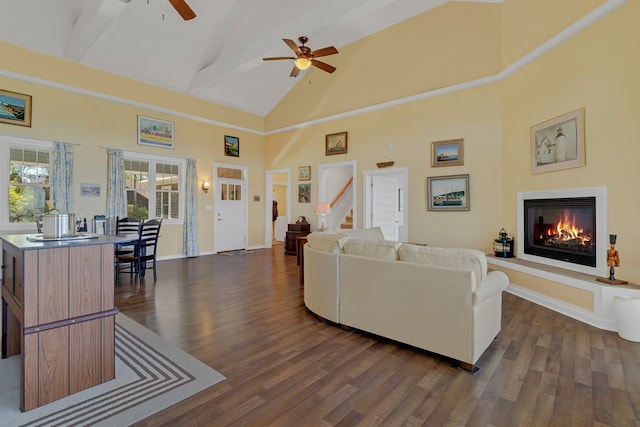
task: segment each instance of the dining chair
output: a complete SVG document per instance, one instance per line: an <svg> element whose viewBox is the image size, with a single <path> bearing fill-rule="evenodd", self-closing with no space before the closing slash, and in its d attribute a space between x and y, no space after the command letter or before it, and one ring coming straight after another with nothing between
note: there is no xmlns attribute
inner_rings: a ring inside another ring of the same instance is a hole
<svg viewBox="0 0 640 427"><path fill-rule="evenodd" d="M140 237L136 252L138 277L141 283L144 277L146 269L153 268L154 282L157 281L157 275L156 260L157 248L162 222L162 218L157 219L150 219L142 222L140 230Z"/></svg>
<svg viewBox="0 0 640 427"><path fill-rule="evenodd" d="M123 237L131 237L130 241L126 243L116 245L115 250L115 267L116 282L118 281L119 273L123 271L129 272L131 274L138 273L136 267L136 253L138 242L140 238L140 233L142 221L141 220L127 217L122 218L116 217L116 234ZM127 264L127 267L122 268L120 264Z"/></svg>

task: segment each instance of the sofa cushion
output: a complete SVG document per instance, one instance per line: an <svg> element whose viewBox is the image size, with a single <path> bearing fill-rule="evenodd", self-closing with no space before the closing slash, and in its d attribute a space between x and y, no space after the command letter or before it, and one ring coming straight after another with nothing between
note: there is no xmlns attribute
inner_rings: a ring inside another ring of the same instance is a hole
<svg viewBox="0 0 640 427"><path fill-rule="evenodd" d="M384 237L381 227L371 227L373 228L369 228L363 229L364 237L365 239L372 240L385 240Z"/></svg>
<svg viewBox="0 0 640 427"><path fill-rule="evenodd" d="M486 255L481 251L473 249L457 248L445 248L415 245L416 244L403 244L398 250L398 259L403 261L461 269L470 270L475 274L477 284L485 279L487 274L487 266Z"/></svg>
<svg viewBox="0 0 640 427"><path fill-rule="evenodd" d="M338 254L342 252L342 248L344 244L350 238L340 233L335 234L319 232L311 232L307 237L307 241L310 248L320 251Z"/></svg>
<svg viewBox="0 0 640 427"><path fill-rule="evenodd" d="M356 255L374 258L398 260L397 249L402 243L391 241L379 240L359 239L351 238L344 243L343 251L346 254Z"/></svg>

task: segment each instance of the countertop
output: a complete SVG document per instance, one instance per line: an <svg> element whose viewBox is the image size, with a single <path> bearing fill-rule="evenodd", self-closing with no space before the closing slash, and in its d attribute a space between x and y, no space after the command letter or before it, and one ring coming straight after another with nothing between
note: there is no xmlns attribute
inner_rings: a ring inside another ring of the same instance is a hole
<svg viewBox="0 0 640 427"><path fill-rule="evenodd" d="M97 235L96 237L78 240L35 241L27 240L27 236L34 236L34 234L12 234L10 235L0 235L0 239L15 247L20 250L33 250L51 248L78 246L83 246L126 243L131 240L123 236L107 235Z"/></svg>

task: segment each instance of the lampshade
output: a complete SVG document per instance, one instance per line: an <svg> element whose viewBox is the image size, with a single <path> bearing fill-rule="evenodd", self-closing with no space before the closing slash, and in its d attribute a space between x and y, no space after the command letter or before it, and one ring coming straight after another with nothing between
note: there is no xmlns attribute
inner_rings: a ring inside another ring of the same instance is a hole
<svg viewBox="0 0 640 427"><path fill-rule="evenodd" d="M321 202L317 203L314 210L314 214L319 214L317 215L324 214L330 214L331 212L331 208L329 203L319 203Z"/></svg>
<svg viewBox="0 0 640 427"><path fill-rule="evenodd" d="M301 70L305 70L309 68L311 66L311 62L309 59L302 57L295 59L295 64L297 68Z"/></svg>

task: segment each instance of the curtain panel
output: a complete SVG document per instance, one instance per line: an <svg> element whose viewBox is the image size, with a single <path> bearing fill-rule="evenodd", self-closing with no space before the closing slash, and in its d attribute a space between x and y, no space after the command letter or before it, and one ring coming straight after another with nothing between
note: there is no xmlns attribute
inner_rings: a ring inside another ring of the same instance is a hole
<svg viewBox="0 0 640 427"><path fill-rule="evenodd" d="M54 203L55 209L62 213L74 213L74 200L72 187L73 181L73 145L68 143L54 142L52 154L51 177L51 198Z"/></svg>
<svg viewBox="0 0 640 427"><path fill-rule="evenodd" d="M124 164L124 157L121 149L107 149L108 159L108 170L107 193L107 197L106 216L113 222L118 217L122 218L127 216L127 209L126 186Z"/></svg>
<svg viewBox="0 0 640 427"><path fill-rule="evenodd" d="M196 160L192 159L187 159L186 168L185 197L185 215L183 231L183 255L187 257L194 257L200 254L197 237L197 183Z"/></svg>

